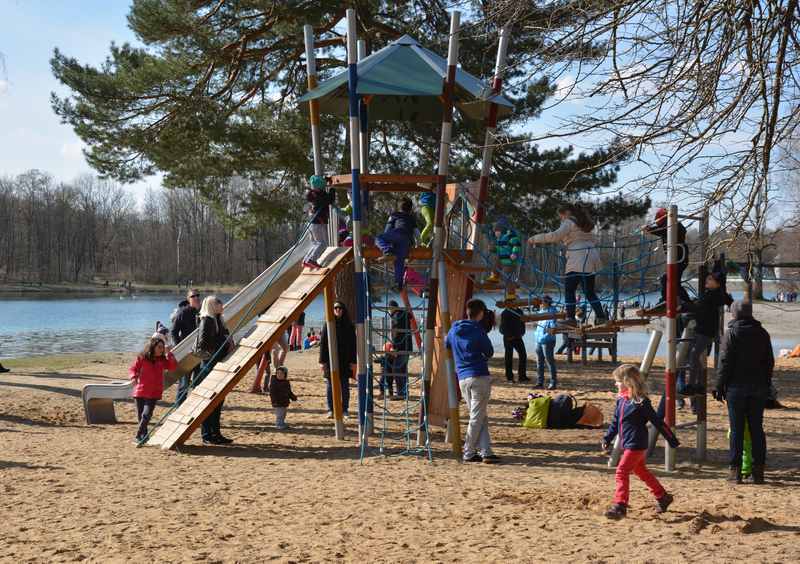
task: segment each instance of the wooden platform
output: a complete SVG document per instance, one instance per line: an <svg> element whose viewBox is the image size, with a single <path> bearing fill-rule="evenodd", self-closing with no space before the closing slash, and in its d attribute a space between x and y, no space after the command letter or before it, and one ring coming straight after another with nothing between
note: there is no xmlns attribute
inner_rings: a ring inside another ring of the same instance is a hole
<svg viewBox="0 0 800 564"><path fill-rule="evenodd" d="M520 316L520 319L524 322L535 322L547 320L558 320L566 318L566 312L558 312L556 313L550 313L528 314Z"/></svg>
<svg viewBox="0 0 800 564"><path fill-rule="evenodd" d="M500 308L536 309L540 308L542 304L542 300L539 298L534 298L526 300L524 299L510 300L502 300L496 302L496 306Z"/></svg>
<svg viewBox="0 0 800 564"><path fill-rule="evenodd" d="M286 331L289 326L306 308L334 277L338 271L352 259L352 248L332 247L326 250L319 261L324 267L320 269L303 269L296 279L258 319L255 330L241 341L233 353L217 364L199 385L193 389L182 405L170 414L164 422L151 436L148 445L169 449L182 445L221 402L243 377Z"/></svg>
<svg viewBox="0 0 800 564"><path fill-rule="evenodd" d="M650 319L644 318L632 318L628 319L623 319L613 320L600 325L579 326L576 330L581 333L604 333L617 332L626 327L638 326L642 326L650 324Z"/></svg>

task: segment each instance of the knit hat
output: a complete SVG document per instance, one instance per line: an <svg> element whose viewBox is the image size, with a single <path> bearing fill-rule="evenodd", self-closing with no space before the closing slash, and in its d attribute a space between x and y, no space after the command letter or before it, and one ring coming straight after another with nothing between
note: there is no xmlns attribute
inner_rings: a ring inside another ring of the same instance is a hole
<svg viewBox="0 0 800 564"><path fill-rule="evenodd" d="M495 222L494 228L496 230L504 231L508 229L509 229L510 226L508 221L506 217L502 216Z"/></svg>
<svg viewBox="0 0 800 564"><path fill-rule="evenodd" d="M748 302L737 300L732 304L731 309L732 319L739 319L752 318L752 304Z"/></svg>
<svg viewBox="0 0 800 564"><path fill-rule="evenodd" d="M309 183L312 189L321 190L326 187L326 183L324 177L317 175L312 175L309 179Z"/></svg>
<svg viewBox="0 0 800 564"><path fill-rule="evenodd" d="M662 224L666 222L667 216L668 213L666 208L660 208L656 211L655 216L655 220L657 224Z"/></svg>

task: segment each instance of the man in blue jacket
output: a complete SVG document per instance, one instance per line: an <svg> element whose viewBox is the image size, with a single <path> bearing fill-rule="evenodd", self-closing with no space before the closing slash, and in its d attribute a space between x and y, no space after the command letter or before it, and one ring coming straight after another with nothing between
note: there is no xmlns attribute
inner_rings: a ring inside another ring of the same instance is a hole
<svg viewBox="0 0 800 564"><path fill-rule="evenodd" d="M487 311L484 302L478 299L472 299L467 304L467 313L468 319L457 321L448 333L445 341L447 348L452 351L461 392L469 410L469 422L465 438L463 458L464 462L475 462L496 463L500 459L492 453L488 424L488 406L491 394L491 378L487 362L495 353L486 331L481 323Z"/></svg>

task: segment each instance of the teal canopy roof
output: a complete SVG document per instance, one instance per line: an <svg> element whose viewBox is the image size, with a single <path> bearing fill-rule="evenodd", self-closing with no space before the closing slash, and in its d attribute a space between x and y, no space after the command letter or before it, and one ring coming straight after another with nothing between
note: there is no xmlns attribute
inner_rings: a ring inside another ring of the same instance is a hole
<svg viewBox="0 0 800 564"><path fill-rule="evenodd" d="M371 96L368 106L370 120L428 121L434 122L442 120L442 104L440 98L443 92L443 79L446 73L447 60L420 45L417 41L408 35L404 36L360 61L357 65L358 82L357 93L361 96ZM460 68L456 72L456 83L454 95L454 106L465 118L480 120L486 117L489 103L495 102L498 106L498 118L511 115L513 103L502 95L492 95L490 86ZM344 71L321 83L298 100L303 110L308 110L304 103L314 99L319 100L320 112L348 116L348 72Z"/></svg>

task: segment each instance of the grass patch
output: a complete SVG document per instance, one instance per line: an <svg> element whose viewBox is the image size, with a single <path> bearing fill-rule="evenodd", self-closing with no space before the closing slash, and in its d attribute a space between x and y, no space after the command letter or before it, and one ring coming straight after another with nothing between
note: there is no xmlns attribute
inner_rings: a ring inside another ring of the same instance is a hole
<svg viewBox="0 0 800 564"><path fill-rule="evenodd" d="M3 365L11 369L31 369L57 372L93 363L112 363L116 364L131 360L133 353L75 353L73 354L61 354L34 356L3 360Z"/></svg>

